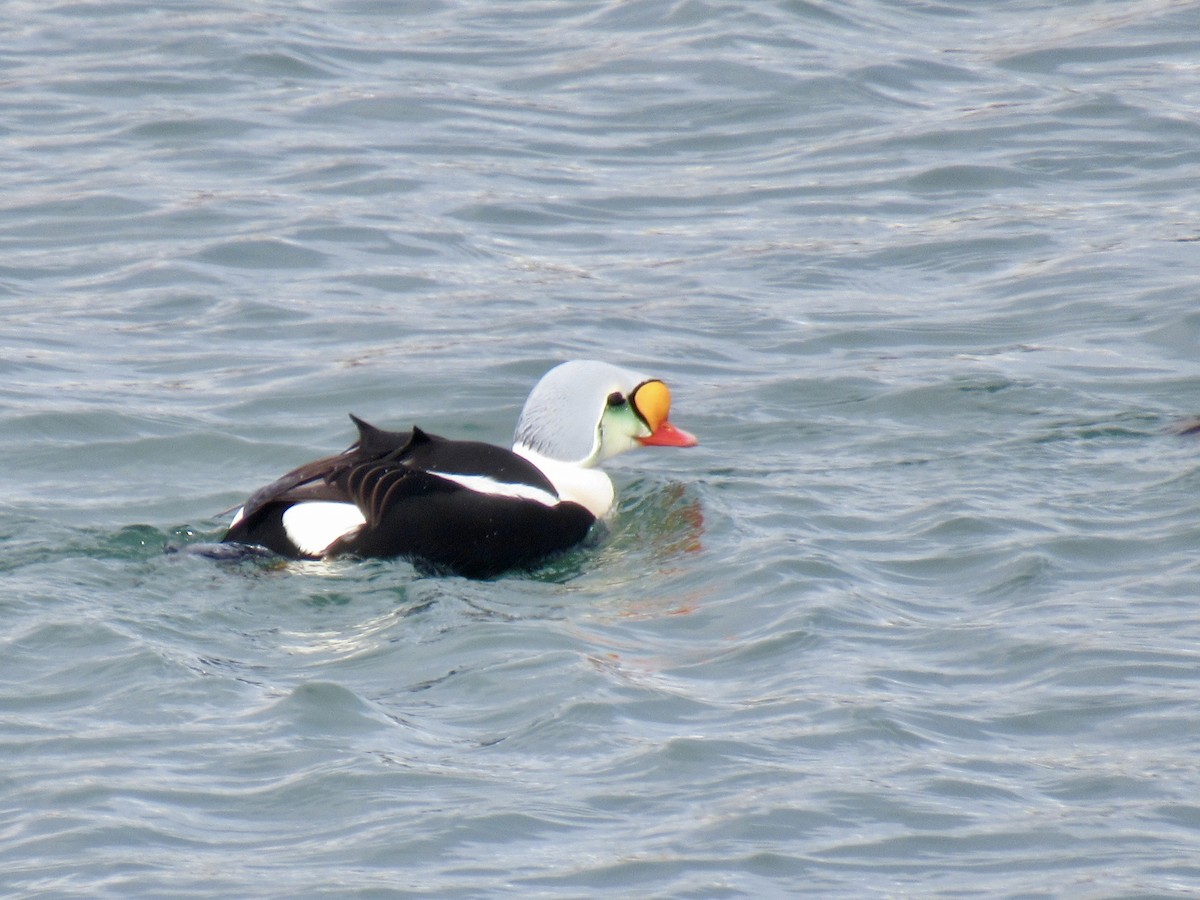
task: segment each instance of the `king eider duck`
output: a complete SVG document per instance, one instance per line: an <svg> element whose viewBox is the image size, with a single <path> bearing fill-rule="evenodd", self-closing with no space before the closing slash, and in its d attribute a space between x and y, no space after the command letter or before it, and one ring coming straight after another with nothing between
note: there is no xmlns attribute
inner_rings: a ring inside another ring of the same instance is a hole
<svg viewBox="0 0 1200 900"><path fill-rule="evenodd" d="M254 493L236 514L222 542L259 546L291 559L320 559L343 556L404 558L431 570L484 579L515 568L526 568L583 540L595 522L611 512L616 494L610 478L595 466L618 454L639 446L695 446L697 438L669 423L670 392L662 381L603 362L576 360L554 367L535 385L520 414L512 450L480 442L451 440L414 428L408 432L383 431L352 415L359 439L344 452L303 465Z"/></svg>

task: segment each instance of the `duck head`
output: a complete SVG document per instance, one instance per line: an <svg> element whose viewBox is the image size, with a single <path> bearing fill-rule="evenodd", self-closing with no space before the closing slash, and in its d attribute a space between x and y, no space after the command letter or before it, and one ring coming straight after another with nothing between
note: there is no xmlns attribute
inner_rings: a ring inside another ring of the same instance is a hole
<svg viewBox="0 0 1200 900"><path fill-rule="evenodd" d="M517 424L513 449L530 451L548 459L583 467L591 467L613 456L639 446L664 446L689 447L698 444L694 436L674 426L669 420L671 393L663 381L607 363L588 360L576 360L560 364L544 375L528 397Z"/></svg>

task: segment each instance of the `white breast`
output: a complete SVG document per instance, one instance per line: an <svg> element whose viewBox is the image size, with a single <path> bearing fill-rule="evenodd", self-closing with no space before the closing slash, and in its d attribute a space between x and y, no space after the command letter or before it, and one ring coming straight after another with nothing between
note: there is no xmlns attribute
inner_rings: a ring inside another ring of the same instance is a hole
<svg viewBox="0 0 1200 900"><path fill-rule="evenodd" d="M513 451L535 465L554 486L561 500L575 502L583 506L599 520L611 511L615 498L615 490L609 477L600 469L582 467L578 465L556 461L543 456L530 448L518 444L513 447Z"/></svg>

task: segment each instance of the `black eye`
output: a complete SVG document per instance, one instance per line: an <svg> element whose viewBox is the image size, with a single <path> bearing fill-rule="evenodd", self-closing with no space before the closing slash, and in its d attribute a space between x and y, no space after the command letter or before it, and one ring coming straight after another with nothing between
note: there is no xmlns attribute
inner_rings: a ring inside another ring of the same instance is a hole
<svg viewBox="0 0 1200 900"><path fill-rule="evenodd" d="M609 395L607 399L608 406L613 407L618 407L622 405L627 401L623 394L618 391L615 391Z"/></svg>

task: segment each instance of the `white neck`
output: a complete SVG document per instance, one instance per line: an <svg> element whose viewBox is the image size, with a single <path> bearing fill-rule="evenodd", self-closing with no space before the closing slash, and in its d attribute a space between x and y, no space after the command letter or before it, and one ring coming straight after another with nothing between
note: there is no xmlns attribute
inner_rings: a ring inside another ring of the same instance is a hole
<svg viewBox="0 0 1200 900"><path fill-rule="evenodd" d="M598 519L603 518L612 510L615 498L615 490L609 477L601 470L555 460L542 455L521 444L515 444L513 451L535 465L549 480L562 500L575 502L583 506Z"/></svg>

